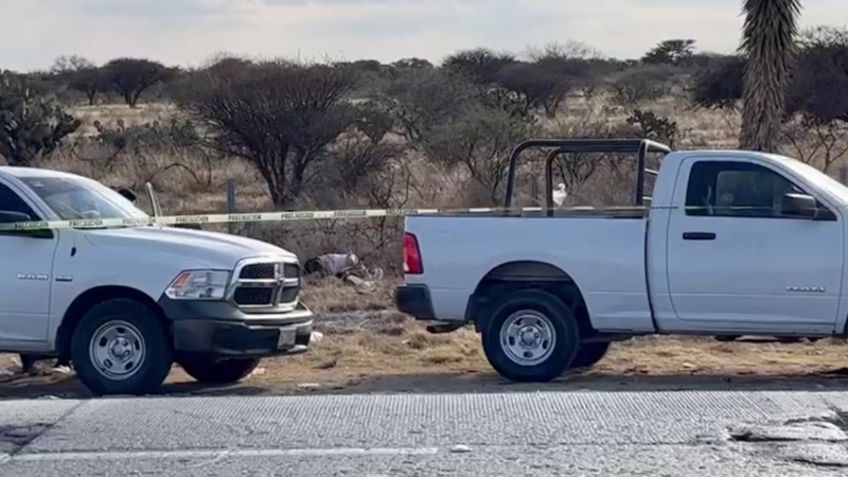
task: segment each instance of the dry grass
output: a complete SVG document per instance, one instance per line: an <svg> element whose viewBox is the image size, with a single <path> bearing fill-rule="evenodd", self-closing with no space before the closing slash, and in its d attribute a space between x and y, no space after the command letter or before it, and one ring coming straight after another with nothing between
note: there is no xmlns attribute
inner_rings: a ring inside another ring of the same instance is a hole
<svg viewBox="0 0 848 477"><path fill-rule="evenodd" d="M94 125L95 121L113 127L121 120L128 127L149 124L157 121L165 123L180 114L175 105L168 103L142 103L136 108L130 108L125 104L110 104L90 106L86 105L73 107L69 112L83 123L75 134L79 136L95 136L97 131Z"/></svg>
<svg viewBox="0 0 848 477"><path fill-rule="evenodd" d="M375 282L374 286L366 289L343 285L336 277L319 280L309 280L305 283L301 297L302 302L316 313L340 313L360 311L370 312L386 310L392 308L393 295L394 289L397 283L390 280Z"/></svg>

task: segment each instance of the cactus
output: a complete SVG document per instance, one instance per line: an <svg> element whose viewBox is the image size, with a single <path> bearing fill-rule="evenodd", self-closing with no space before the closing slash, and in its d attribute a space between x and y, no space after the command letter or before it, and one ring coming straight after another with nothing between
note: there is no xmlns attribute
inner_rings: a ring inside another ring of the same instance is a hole
<svg viewBox="0 0 848 477"><path fill-rule="evenodd" d="M0 72L0 154L10 166L37 167L41 158L55 150L61 143L62 139L77 130L81 123L63 110L60 105L50 98L37 95L26 83L23 79L7 72Z"/></svg>

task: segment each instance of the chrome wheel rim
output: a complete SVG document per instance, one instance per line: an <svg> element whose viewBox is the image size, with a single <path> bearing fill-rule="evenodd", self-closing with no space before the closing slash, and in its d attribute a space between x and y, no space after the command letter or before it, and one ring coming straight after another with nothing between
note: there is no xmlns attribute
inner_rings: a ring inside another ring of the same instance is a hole
<svg viewBox="0 0 848 477"><path fill-rule="evenodd" d="M100 374L112 380L125 380L137 374L140 369L146 354L146 346L141 332L134 325L122 320L114 320L101 325L92 336L90 343L90 360Z"/></svg>
<svg viewBox="0 0 848 477"><path fill-rule="evenodd" d="M500 338L502 347L508 358L515 363L522 366L532 366L540 364L550 357L556 344L556 333L552 321L544 314L534 310L520 310L510 315L506 320L501 328Z"/></svg>

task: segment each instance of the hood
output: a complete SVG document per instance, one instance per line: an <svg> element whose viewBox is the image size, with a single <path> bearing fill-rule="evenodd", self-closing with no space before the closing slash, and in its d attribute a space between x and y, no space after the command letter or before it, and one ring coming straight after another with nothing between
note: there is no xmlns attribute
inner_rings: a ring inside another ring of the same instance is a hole
<svg viewBox="0 0 848 477"><path fill-rule="evenodd" d="M238 261L247 258L270 256L296 259L295 255L281 248L258 240L227 234L170 227L140 227L116 229L90 230L85 232L88 239L95 247L124 248L130 253L147 255L152 259L158 256L174 257L172 259L189 263L185 266L233 269Z"/></svg>

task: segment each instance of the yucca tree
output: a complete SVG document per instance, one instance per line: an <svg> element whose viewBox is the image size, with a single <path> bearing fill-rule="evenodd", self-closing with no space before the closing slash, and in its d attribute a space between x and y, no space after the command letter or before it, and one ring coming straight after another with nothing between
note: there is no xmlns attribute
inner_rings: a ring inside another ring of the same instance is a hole
<svg viewBox="0 0 848 477"><path fill-rule="evenodd" d="M740 142L743 149L773 152L777 150L782 115L784 110L786 90L795 50L795 40L798 28L797 21L801 8L800 0L745 0L743 9L746 16L744 23L741 49L748 57L744 81L744 102Z"/></svg>

